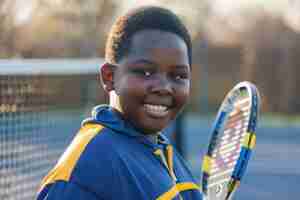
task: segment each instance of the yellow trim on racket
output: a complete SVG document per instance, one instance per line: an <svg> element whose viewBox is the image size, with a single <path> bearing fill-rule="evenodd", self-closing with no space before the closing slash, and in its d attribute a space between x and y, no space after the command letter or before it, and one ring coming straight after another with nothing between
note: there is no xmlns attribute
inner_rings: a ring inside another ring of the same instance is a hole
<svg viewBox="0 0 300 200"><path fill-rule="evenodd" d="M202 170L203 172L204 170L204 172L209 174L210 172L210 171L212 164L213 158L209 157L211 156L205 155L203 159Z"/></svg>
<svg viewBox="0 0 300 200"><path fill-rule="evenodd" d="M256 141L256 135L253 133L248 132L245 137L243 143L243 147L247 148L252 149L255 147Z"/></svg>
<svg viewBox="0 0 300 200"><path fill-rule="evenodd" d="M240 186L240 181L236 180L232 181L231 181L228 186L228 191L231 192L235 190L236 188Z"/></svg>

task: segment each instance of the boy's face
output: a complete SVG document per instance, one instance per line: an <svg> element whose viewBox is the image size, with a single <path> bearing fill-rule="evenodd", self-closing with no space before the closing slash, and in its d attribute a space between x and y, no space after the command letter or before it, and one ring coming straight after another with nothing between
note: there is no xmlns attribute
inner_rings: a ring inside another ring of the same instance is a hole
<svg viewBox="0 0 300 200"><path fill-rule="evenodd" d="M183 107L188 100L190 89L190 67L187 47L185 43L180 37L175 34L167 32L163 32L158 30L144 30L133 35L129 52L118 64L114 72L113 85L117 98L118 103L114 106L123 113L124 118L129 121L137 128L146 134L152 134L160 131L167 126L173 120Z"/></svg>

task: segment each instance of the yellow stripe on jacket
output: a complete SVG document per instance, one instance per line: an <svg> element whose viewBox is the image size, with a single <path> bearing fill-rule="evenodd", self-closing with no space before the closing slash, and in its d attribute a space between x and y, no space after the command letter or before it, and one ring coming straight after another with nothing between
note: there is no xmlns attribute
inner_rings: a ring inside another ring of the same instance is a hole
<svg viewBox="0 0 300 200"><path fill-rule="evenodd" d="M86 124L85 126L80 129L78 134L75 137L72 142L59 160L56 165L48 174L43 180L40 187L40 191L47 185L59 180L66 181L68 181L70 177L74 167L88 143L98 134L103 127L101 125L97 124Z"/></svg>
<svg viewBox="0 0 300 200"><path fill-rule="evenodd" d="M171 188L171 189L160 196L155 200L172 200L175 196L179 194L179 192L185 191L188 190L200 190L199 186L194 183L190 182L185 182L181 183L178 183Z"/></svg>

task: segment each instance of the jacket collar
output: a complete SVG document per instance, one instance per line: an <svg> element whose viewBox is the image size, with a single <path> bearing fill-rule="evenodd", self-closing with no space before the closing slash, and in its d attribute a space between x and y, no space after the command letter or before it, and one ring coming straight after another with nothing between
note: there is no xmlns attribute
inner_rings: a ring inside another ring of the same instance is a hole
<svg viewBox="0 0 300 200"><path fill-rule="evenodd" d="M82 122L82 126L92 123L99 124L103 125L103 126L111 129L120 134L122 134L126 135L130 137L135 137L141 142L155 149L160 148L169 144L170 144L169 140L164 136L162 132L158 134L158 142L157 144L150 141L144 134L139 131L132 125L128 122L122 119L122 117L120 113L113 108L108 105L99 105L95 107L94 107L92 111L91 117L86 119Z"/></svg>

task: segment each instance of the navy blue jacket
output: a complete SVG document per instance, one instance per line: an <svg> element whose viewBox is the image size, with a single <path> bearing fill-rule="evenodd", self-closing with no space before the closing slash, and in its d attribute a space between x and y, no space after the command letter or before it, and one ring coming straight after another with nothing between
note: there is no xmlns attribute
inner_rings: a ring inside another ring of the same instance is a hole
<svg viewBox="0 0 300 200"><path fill-rule="evenodd" d="M109 106L97 106L92 113L92 117L84 121L80 130L56 165L43 180L37 199L40 200L59 200L63 199L70 200L162 200L201 200L202 198L199 188L186 165L182 159L163 135L159 135L159 143L153 143L128 123L121 119L118 113L114 111Z"/></svg>

